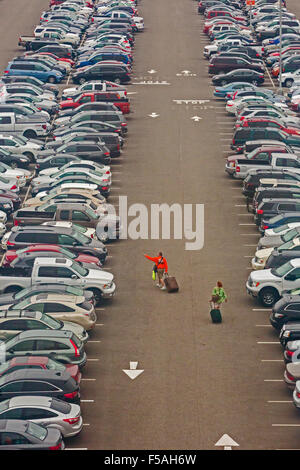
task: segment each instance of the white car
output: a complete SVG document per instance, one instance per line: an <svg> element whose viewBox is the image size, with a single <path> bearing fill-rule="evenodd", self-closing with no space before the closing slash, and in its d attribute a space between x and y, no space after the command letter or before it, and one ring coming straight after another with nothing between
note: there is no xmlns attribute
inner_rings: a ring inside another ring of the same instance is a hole
<svg viewBox="0 0 300 470"><path fill-rule="evenodd" d="M97 239L96 233L95 229L83 227L77 224L67 221L48 221L50 222L45 222L40 225L43 225L55 227L72 228L82 233L86 236L90 238L94 238Z"/></svg>
<svg viewBox="0 0 300 470"><path fill-rule="evenodd" d="M4 211L0 211L0 223L5 225L7 221L7 215Z"/></svg>
<svg viewBox="0 0 300 470"><path fill-rule="evenodd" d="M273 247L269 248L266 248L260 249L256 251L255 256L252 260L251 263L253 269L256 270L264 269L267 260L275 248ZM280 250L285 249L299 249L300 243L300 239L296 237L294 239L288 242L281 245L279 246Z"/></svg>
<svg viewBox="0 0 300 470"><path fill-rule="evenodd" d="M98 190L98 186L96 184L86 183L77 183L73 182L75 183L65 183L61 185L60 186L61 189L70 189L68 188L77 189L82 189L86 191L94 191ZM38 197L41 198L44 196L48 195L50 192L48 189L47 191L43 191L38 193Z"/></svg>
<svg viewBox="0 0 300 470"><path fill-rule="evenodd" d="M295 223L290 223L282 225L273 229L266 229L264 233L264 236L267 237L271 237L284 235L286 233L290 230L294 228L296 228L300 226L300 222L293 222Z"/></svg>
<svg viewBox="0 0 300 470"><path fill-rule="evenodd" d="M4 223L0 222L0 238L3 237L3 236L6 232L7 228L6 230L6 225Z"/></svg>
<svg viewBox="0 0 300 470"><path fill-rule="evenodd" d="M107 175L108 179L111 175L110 166L105 165L97 163L93 161L85 160L75 160L77 161L72 161L66 164L62 167L53 167L42 170L39 174L39 176L52 176L59 171L66 170L72 168L87 168L93 171L97 171L103 174L103 175Z"/></svg>
<svg viewBox="0 0 300 470"><path fill-rule="evenodd" d="M287 87L289 88L293 86L295 81L299 80L300 82L300 69L299 69L294 72L287 72L282 74L282 78L281 80L282 86ZM278 79L279 81L279 78Z"/></svg>
<svg viewBox="0 0 300 470"><path fill-rule="evenodd" d="M105 183L107 186L111 186L111 179L110 175L103 175L103 173L96 170L94 171L87 168L79 168L75 168L63 169L53 174L48 176L46 175L37 177L32 180L32 185L33 187L37 186L41 184L49 184L58 179L63 178L66 176L77 175L89 176L95 180L99 181L99 184Z"/></svg>
<svg viewBox="0 0 300 470"><path fill-rule="evenodd" d="M19 187L22 187L26 185L27 181L29 181L32 176L32 173L28 170L22 169L16 168L18 169L13 169L4 163L0 163L0 175L10 180L18 181L18 182Z"/></svg>
<svg viewBox="0 0 300 470"><path fill-rule="evenodd" d="M300 120L298 117L290 116L286 116L284 112L280 109L276 110L276 109L269 110L259 109L249 110L245 113L243 113L242 119L238 116L237 119L236 124L241 124L241 123L244 118L248 119L266 117L278 119L286 126L289 127L294 127L299 128L300 126Z"/></svg>
<svg viewBox="0 0 300 470"><path fill-rule="evenodd" d="M66 99L73 96L78 95L85 92L100 91L117 91L123 99L127 94L126 89L124 86L113 83L115 82L103 81L89 81L77 87L68 88L64 89L62 95L62 99Z"/></svg>
<svg viewBox="0 0 300 470"><path fill-rule="evenodd" d="M259 298L260 302L266 307L272 307L280 297L284 291L300 288L300 259L298 258L290 261L275 269L267 269L256 271L252 271L246 283L247 292L254 297Z"/></svg>
<svg viewBox="0 0 300 470"><path fill-rule="evenodd" d="M1 142L1 147L8 151L12 153L22 154L31 158L36 157L42 146L42 141L40 144L36 143L31 140L29 140L22 136L14 136L10 135L0 134L0 139L4 141L3 145Z"/></svg>
<svg viewBox="0 0 300 470"><path fill-rule="evenodd" d="M247 103L251 98L251 96L247 96L239 99L232 100L228 100L226 104L226 110L229 114L233 114L236 115L237 113L237 108L242 104L245 102ZM283 110L288 109L288 107L285 103L281 102L273 102L272 105L278 108ZM253 100L258 103L268 103L268 100L263 97L257 96L253 96Z"/></svg>

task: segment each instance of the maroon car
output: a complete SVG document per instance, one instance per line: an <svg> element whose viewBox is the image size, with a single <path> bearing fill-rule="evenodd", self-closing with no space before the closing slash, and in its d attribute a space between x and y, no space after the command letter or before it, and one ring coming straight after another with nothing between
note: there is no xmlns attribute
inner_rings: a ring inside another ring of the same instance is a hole
<svg viewBox="0 0 300 470"><path fill-rule="evenodd" d="M65 248L61 247L57 245L44 245L40 244L38 245L31 245L25 248L17 250L8 250L5 254L3 262L3 266L7 267L10 266L11 262L15 260L19 255L36 253L36 256L38 256L38 252L49 253L49 257L62 255L63 256L78 262L95 264L101 268L102 265L98 258L94 256L82 253L75 254L69 250Z"/></svg>
<svg viewBox="0 0 300 470"><path fill-rule="evenodd" d="M73 379L79 384L81 380L82 375L77 365L67 364L63 364L52 359L48 357L40 356L19 356L8 360L10 361L5 362L0 365L0 377L12 372L22 369L30 368L31 369L38 369L57 370L57 372L68 372Z"/></svg>
<svg viewBox="0 0 300 470"><path fill-rule="evenodd" d="M21 203L21 199L18 195L13 192L8 190L0 189L0 197L9 199L12 203L14 208L14 210L16 210L20 207Z"/></svg>

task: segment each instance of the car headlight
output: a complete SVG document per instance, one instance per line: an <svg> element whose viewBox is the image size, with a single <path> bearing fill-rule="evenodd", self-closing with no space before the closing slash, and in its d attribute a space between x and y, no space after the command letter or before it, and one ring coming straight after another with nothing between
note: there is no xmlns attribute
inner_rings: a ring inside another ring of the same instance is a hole
<svg viewBox="0 0 300 470"><path fill-rule="evenodd" d="M10 204L6 203L2 205L4 206L3 207L8 209L9 208L11 207Z"/></svg>
<svg viewBox="0 0 300 470"><path fill-rule="evenodd" d="M286 338L290 336L290 332L289 331L285 331L283 334L283 338L284 337Z"/></svg>

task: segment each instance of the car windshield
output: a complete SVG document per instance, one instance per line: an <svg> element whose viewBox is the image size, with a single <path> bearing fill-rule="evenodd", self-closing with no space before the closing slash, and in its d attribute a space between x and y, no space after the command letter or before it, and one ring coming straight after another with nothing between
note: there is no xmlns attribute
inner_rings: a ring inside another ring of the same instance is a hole
<svg viewBox="0 0 300 470"><path fill-rule="evenodd" d="M9 400L10 399L6 400L1 403L0 404L0 413L4 412L5 411L9 408Z"/></svg>
<svg viewBox="0 0 300 470"><path fill-rule="evenodd" d="M271 224L275 223L280 222L278 221L282 220L282 216L280 215L278 215L274 217L269 220L269 223L273 223Z"/></svg>
<svg viewBox="0 0 300 470"><path fill-rule="evenodd" d="M72 224L74 229L79 232L84 234L87 230L87 228L74 223Z"/></svg>
<svg viewBox="0 0 300 470"><path fill-rule="evenodd" d="M26 296L31 293L32 289L30 286L29 288L25 288L18 292L14 295L14 298L17 300L25 296Z"/></svg>
<svg viewBox="0 0 300 470"><path fill-rule="evenodd" d="M64 365L49 358L47 364L47 369L51 370L55 370L60 371L62 372L66 370L66 367Z"/></svg>
<svg viewBox="0 0 300 470"><path fill-rule="evenodd" d="M96 213L88 206L85 208L85 212L89 215L90 218L95 220L99 218L98 217Z"/></svg>
<svg viewBox="0 0 300 470"><path fill-rule="evenodd" d="M51 329L61 329L63 326L63 322L62 322L47 315L42 314L41 319L41 321L45 323Z"/></svg>
<svg viewBox="0 0 300 470"><path fill-rule="evenodd" d="M282 225L273 229L274 234L275 233L279 233L285 230L288 230L289 228L290 227L286 224L284 225Z"/></svg>
<svg viewBox="0 0 300 470"><path fill-rule="evenodd" d="M14 140L21 145L26 144L26 139L25 139L20 136L16 137L15 135Z"/></svg>
<svg viewBox="0 0 300 470"><path fill-rule="evenodd" d="M278 248L280 251L284 250L288 250L293 248L295 245L294 241L292 240L288 242L283 244Z"/></svg>
<svg viewBox="0 0 300 470"><path fill-rule="evenodd" d="M279 277L282 277L286 275L293 267L290 262L288 262L283 265L277 268L271 270L271 273Z"/></svg>
<svg viewBox="0 0 300 470"><path fill-rule="evenodd" d="M298 235L298 231L295 229L291 229L293 230L290 230L285 234L282 236L282 240L285 242L290 242L288 241L293 240L294 237Z"/></svg>
<svg viewBox="0 0 300 470"><path fill-rule="evenodd" d="M84 268L80 265L78 263L74 262L71 266L74 271L78 273L78 274L82 276L86 276L88 273L88 269Z"/></svg>
<svg viewBox="0 0 300 470"><path fill-rule="evenodd" d="M69 250L62 247L61 246L59 251L61 255L62 254L66 256L71 259L75 259L76 257L76 255Z"/></svg>
<svg viewBox="0 0 300 470"><path fill-rule="evenodd" d="M78 241L83 244L88 244L92 241L87 236L82 233L79 232L75 230L76 231L72 231L72 236Z"/></svg>
<svg viewBox="0 0 300 470"><path fill-rule="evenodd" d="M45 428L41 426L31 422L28 422L26 430L28 434L42 441L45 440L46 437L48 432Z"/></svg>
<svg viewBox="0 0 300 470"><path fill-rule="evenodd" d="M30 300L26 299L24 300L23 301L19 303L14 305L13 308L14 309L21 310L25 309L29 304L30 306Z"/></svg>
<svg viewBox="0 0 300 470"><path fill-rule="evenodd" d="M77 287L71 286L67 286L65 291L67 294L71 294L77 296L84 296L84 293L83 289Z"/></svg>

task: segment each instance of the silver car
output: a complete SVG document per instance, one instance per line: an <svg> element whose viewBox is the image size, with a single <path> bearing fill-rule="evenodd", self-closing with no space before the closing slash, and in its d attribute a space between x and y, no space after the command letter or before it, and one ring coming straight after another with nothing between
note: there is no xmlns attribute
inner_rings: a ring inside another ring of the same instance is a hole
<svg viewBox="0 0 300 470"><path fill-rule="evenodd" d="M0 403L0 420L9 419L19 419L31 421L48 428L54 428L60 431L64 437L71 437L77 435L82 430L83 424L80 406L76 404L71 404L55 398L38 396L21 396L11 398Z"/></svg>

